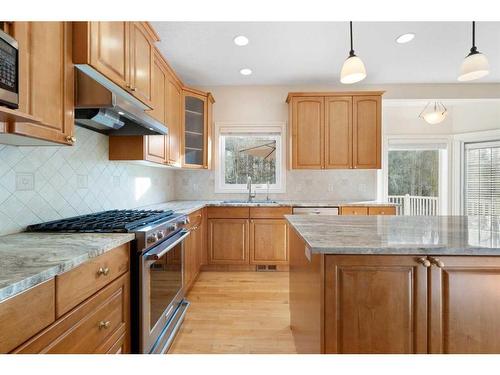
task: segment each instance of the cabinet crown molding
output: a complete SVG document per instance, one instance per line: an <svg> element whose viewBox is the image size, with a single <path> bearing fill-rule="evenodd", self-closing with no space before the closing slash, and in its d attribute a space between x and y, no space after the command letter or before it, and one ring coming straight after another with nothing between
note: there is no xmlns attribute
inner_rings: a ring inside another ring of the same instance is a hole
<svg viewBox="0 0 500 375"><path fill-rule="evenodd" d="M286 103L289 103L293 97L327 97L350 96L379 96L383 95L386 91L333 91L331 92L289 92L286 99Z"/></svg>

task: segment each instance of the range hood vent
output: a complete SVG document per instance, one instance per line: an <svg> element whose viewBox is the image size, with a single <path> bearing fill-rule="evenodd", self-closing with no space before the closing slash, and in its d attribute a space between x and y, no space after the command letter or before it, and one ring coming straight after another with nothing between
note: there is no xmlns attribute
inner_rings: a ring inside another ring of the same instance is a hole
<svg viewBox="0 0 500 375"><path fill-rule="evenodd" d="M76 86L75 123L83 127L109 135L163 135L168 134L168 128L145 112L150 109L141 102L88 65L76 65Z"/></svg>

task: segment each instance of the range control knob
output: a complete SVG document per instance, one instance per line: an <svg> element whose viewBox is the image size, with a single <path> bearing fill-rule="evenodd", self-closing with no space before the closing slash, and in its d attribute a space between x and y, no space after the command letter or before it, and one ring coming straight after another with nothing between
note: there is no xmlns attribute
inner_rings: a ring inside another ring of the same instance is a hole
<svg viewBox="0 0 500 375"><path fill-rule="evenodd" d="M181 219L179 223L182 225L186 225L190 223L189 217L185 217Z"/></svg>
<svg viewBox="0 0 500 375"><path fill-rule="evenodd" d="M159 231L157 234L157 237L158 239L162 239L164 237L164 233L163 231Z"/></svg>
<svg viewBox="0 0 500 375"><path fill-rule="evenodd" d="M151 234L151 235L147 237L147 242L150 243L154 243L154 242L158 241L158 237L157 234Z"/></svg>
<svg viewBox="0 0 500 375"><path fill-rule="evenodd" d="M169 224L168 229L170 231L175 231L177 228L177 224L175 223L170 225Z"/></svg>

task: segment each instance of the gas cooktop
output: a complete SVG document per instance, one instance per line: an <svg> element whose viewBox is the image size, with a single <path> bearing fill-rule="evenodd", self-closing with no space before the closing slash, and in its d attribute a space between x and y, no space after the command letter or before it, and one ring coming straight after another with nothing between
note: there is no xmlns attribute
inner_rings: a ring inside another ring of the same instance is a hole
<svg viewBox="0 0 500 375"><path fill-rule="evenodd" d="M123 233L132 232L137 228L157 222L164 222L175 216L172 210L111 210L97 213L79 216L27 226L27 231L34 232L103 232L101 233L114 232Z"/></svg>

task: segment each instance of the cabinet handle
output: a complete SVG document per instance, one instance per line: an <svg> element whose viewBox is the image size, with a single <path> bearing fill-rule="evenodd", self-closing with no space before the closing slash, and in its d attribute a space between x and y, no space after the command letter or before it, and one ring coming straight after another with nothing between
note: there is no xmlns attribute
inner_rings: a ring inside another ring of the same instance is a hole
<svg viewBox="0 0 500 375"><path fill-rule="evenodd" d="M445 266L443 262L438 258L433 257L429 257L430 262L435 265L439 268L444 268Z"/></svg>
<svg viewBox="0 0 500 375"><path fill-rule="evenodd" d="M100 275L106 276L108 275L110 270L109 269L108 267L102 268L104 267L100 267L97 272L98 276L102 276Z"/></svg>
<svg viewBox="0 0 500 375"><path fill-rule="evenodd" d="M132 87L129 89L133 92L135 92L137 89L138 88Z"/></svg>
<svg viewBox="0 0 500 375"><path fill-rule="evenodd" d="M431 262L425 257L421 257L423 258L419 258L418 257L417 262L421 264L425 267L427 268L431 266Z"/></svg>
<svg viewBox="0 0 500 375"><path fill-rule="evenodd" d="M131 85L128 83L124 86L129 89L131 88Z"/></svg>
<svg viewBox="0 0 500 375"><path fill-rule="evenodd" d="M108 329L110 325L110 321L100 321L98 325L98 328L101 329Z"/></svg>

